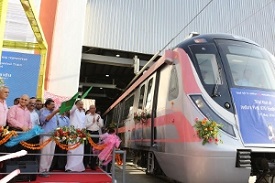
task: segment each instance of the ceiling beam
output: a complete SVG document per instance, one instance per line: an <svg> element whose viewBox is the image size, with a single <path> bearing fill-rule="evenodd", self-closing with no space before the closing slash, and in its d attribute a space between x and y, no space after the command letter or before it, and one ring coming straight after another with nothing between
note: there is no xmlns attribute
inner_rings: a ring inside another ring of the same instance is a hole
<svg viewBox="0 0 275 183"><path fill-rule="evenodd" d="M115 84L110 84L96 83L90 83L80 82L79 84L79 88L83 88L81 87L86 86L90 87L91 86L101 88L118 89L117 88Z"/></svg>
<svg viewBox="0 0 275 183"><path fill-rule="evenodd" d="M89 97L102 98L106 98L109 97L105 94L99 93L90 93L85 97ZM82 96L82 92L78 92L81 94Z"/></svg>
<svg viewBox="0 0 275 183"><path fill-rule="evenodd" d="M82 53L82 62L92 63L97 64L111 65L115 66L128 67L133 67L134 65L134 59L123 58L117 57L105 56L93 54L90 54ZM148 61L140 60L140 67L143 67L147 62Z"/></svg>

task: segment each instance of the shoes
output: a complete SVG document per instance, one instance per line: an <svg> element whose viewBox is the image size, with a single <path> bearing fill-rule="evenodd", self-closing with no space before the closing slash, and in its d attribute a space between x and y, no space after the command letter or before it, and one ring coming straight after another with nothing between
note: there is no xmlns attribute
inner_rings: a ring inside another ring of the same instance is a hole
<svg viewBox="0 0 275 183"><path fill-rule="evenodd" d="M68 169L66 170L64 171L66 172L72 172L72 170Z"/></svg>
<svg viewBox="0 0 275 183"><path fill-rule="evenodd" d="M49 177L49 175L47 171L45 171L40 174L38 175L41 177Z"/></svg>

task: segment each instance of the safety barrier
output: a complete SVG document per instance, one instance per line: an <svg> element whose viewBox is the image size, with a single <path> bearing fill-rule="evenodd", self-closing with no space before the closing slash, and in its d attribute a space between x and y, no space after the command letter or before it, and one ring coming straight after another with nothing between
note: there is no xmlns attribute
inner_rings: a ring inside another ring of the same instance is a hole
<svg viewBox="0 0 275 183"><path fill-rule="evenodd" d="M122 182L125 183L126 183L125 172L126 166L125 168L126 162L126 151L120 150L113 150L112 165L111 169L111 173L105 172L48 172L49 175L62 174L66 175L71 174L109 174L112 178L112 183L117 183L116 176L116 165L117 167L116 160L116 154L123 155L122 166ZM52 153L54 154L43 154L43 156L86 156L97 156L97 154L63 154L58 154ZM27 171L29 172L21 172L18 174L23 175L30 175L28 174L37 175L41 173L42 172ZM9 156L15 153L6 153L0 152L0 160L3 156L1 155ZM25 155L36 156L41 156L41 153L28 153ZM0 175L6 175L10 173L8 172L4 173L0 173ZM92 137L99 137L99 135L89 135ZM49 136L49 134L39 134L42 135ZM4 183L3 180L0 179L0 183ZM15 174L12 175L16 176Z"/></svg>
<svg viewBox="0 0 275 183"><path fill-rule="evenodd" d="M120 154L118 155L122 154L123 155L122 168L123 166L122 171L122 180L123 182L121 183L126 183L125 173L126 167L125 168L126 164L126 151L118 150L114 150L113 152L112 167L112 183L116 183L115 174L116 170L115 172L115 162L116 154Z"/></svg>

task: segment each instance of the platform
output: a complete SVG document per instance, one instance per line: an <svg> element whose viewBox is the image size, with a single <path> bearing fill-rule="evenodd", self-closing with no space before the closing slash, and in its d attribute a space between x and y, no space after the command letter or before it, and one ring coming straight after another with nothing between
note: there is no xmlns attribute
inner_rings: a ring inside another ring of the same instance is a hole
<svg viewBox="0 0 275 183"><path fill-rule="evenodd" d="M112 178L106 173L100 169L95 170L97 171L91 170L87 170L84 172L79 173L75 172L66 172L56 171L50 172L49 177L42 177L38 175L36 180L34 181L30 181L33 183L110 183L112 182ZM28 183L26 182L20 182L23 183Z"/></svg>

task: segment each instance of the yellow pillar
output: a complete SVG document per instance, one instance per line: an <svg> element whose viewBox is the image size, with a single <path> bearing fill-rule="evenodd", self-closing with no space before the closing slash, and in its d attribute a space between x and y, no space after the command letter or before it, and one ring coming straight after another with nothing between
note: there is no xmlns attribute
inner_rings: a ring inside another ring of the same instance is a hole
<svg viewBox="0 0 275 183"><path fill-rule="evenodd" d="M7 11L8 4L8 0L0 0L0 64L1 62L2 56L3 42L5 30L6 19Z"/></svg>
<svg viewBox="0 0 275 183"><path fill-rule="evenodd" d="M47 53L47 49L42 49L40 52L41 57L40 62L40 67L38 79L37 90L37 98L42 99L43 101L44 91L44 87L45 75L46 67Z"/></svg>

